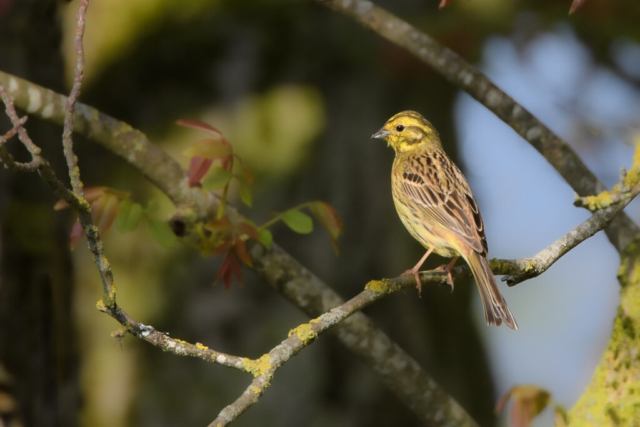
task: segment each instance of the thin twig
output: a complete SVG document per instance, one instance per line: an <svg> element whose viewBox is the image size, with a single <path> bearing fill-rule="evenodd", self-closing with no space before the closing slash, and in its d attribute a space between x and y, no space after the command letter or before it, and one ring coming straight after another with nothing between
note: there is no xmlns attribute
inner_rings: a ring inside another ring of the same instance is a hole
<svg viewBox="0 0 640 427"><path fill-rule="evenodd" d="M112 307L107 307L99 301L98 309L112 317L122 325L123 329L114 334L119 337L121 337L128 333L149 343L161 349L166 352L181 356L195 357L207 362L219 364L231 368L237 369L248 373L252 372L255 361L242 357L235 356L213 350L200 343L192 344L179 339L170 338L168 334L158 331L150 325L145 325L136 321L130 316L120 307L116 304Z"/></svg>
<svg viewBox="0 0 640 427"><path fill-rule="evenodd" d="M78 210L79 220L87 237L89 247L94 257L95 262L101 277L103 288L102 302L109 308L115 306L116 289L110 265L104 254L104 247L97 228L93 223L90 206L84 198L83 185L81 178L76 156L73 150L74 114L77 100L80 94L83 79L84 63L84 56L83 39L85 27L85 16L90 0L81 0L77 16L77 24L75 42L77 58L73 87L66 101L63 132L62 137L63 149L69 172L70 179L73 192L83 203L83 208Z"/></svg>
<svg viewBox="0 0 640 427"><path fill-rule="evenodd" d="M1 147L18 132L19 129L25 124L28 119L28 116L24 116L16 122L10 130L0 137L0 147Z"/></svg>
<svg viewBox="0 0 640 427"><path fill-rule="evenodd" d="M517 260L513 262L522 273L515 275L511 274L502 278L509 286L514 286L528 279L538 276L544 272L550 267L559 259L582 242L608 226L615 217L620 214L625 207L640 193L640 183L633 188L631 192L627 193L616 203L598 211L585 221L573 229L568 233L540 252L533 257L528 259Z"/></svg>
<svg viewBox="0 0 640 427"><path fill-rule="evenodd" d="M69 96L66 103L64 124L62 138L64 153L69 171L72 188L78 197L83 197L83 187L80 176L80 171L77 164L77 158L74 153L72 136L74 128L73 122L75 105L80 93L83 80L84 62L84 57L83 38L85 27L85 16L89 0L82 0L77 15L77 26L75 39L75 43L77 59L73 85Z"/></svg>
<svg viewBox="0 0 640 427"><path fill-rule="evenodd" d="M2 84L0 84L0 96L5 106L5 110L7 115L10 119L14 127L21 121L15 109L13 99L11 98ZM30 153L32 157L32 161L36 160L41 151L39 147L36 146L28 135L26 129L21 125L18 129L18 135L20 140Z"/></svg>
<svg viewBox="0 0 640 427"><path fill-rule="evenodd" d="M393 43L405 49L413 55L433 68L451 82L465 91L510 126L544 156L547 160L574 190L582 197L603 192L607 189L586 166L571 147L526 109L503 91L475 67L425 33L420 31L408 23L367 0L316 0L317 2L345 15ZM640 234L640 229L627 215L620 215L606 231L608 238L620 253Z"/></svg>

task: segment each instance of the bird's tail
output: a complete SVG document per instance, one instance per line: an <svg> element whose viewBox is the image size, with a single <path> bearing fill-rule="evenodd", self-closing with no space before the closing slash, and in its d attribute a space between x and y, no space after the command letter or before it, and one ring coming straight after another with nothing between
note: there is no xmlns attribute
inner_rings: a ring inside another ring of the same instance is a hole
<svg viewBox="0 0 640 427"><path fill-rule="evenodd" d="M503 321L510 329L518 330L518 325L498 287L488 261L486 257L472 250L470 254L465 258L471 269L478 286L483 304L486 323L490 325L500 326Z"/></svg>

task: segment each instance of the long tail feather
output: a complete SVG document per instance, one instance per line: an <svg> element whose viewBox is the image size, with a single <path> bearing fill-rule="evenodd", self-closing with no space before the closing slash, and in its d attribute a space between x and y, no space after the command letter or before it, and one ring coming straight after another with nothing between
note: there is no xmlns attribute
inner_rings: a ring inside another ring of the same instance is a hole
<svg viewBox="0 0 640 427"><path fill-rule="evenodd" d="M466 256L466 260L471 269L477 283L483 304L486 323L490 325L500 326L503 321L510 329L518 330L518 325L498 287L488 261L484 256L474 251L470 251L471 253Z"/></svg>

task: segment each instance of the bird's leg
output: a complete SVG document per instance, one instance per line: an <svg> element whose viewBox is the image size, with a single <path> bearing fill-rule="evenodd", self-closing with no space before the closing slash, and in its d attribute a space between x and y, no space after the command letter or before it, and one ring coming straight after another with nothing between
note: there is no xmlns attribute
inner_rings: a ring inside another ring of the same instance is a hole
<svg viewBox="0 0 640 427"><path fill-rule="evenodd" d="M437 268L440 269L444 270L447 274L447 281L450 286L451 286L452 290L451 292L453 292L454 287L454 283L453 281L451 272L455 263L459 257L454 257L450 263L446 265L442 265Z"/></svg>
<svg viewBox="0 0 640 427"><path fill-rule="evenodd" d="M412 275L415 277L417 288L419 292L419 296L421 292L421 284L422 286L418 273L420 268L430 254L433 250L433 248L430 248L420 260L412 269L406 271L401 275Z"/></svg>

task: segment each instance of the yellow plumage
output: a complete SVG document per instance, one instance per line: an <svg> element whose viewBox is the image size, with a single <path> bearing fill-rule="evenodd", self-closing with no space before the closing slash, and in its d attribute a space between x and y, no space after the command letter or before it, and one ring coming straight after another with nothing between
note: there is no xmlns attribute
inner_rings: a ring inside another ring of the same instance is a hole
<svg viewBox="0 0 640 427"><path fill-rule="evenodd" d="M383 139L395 150L396 154L392 170L392 194L397 211L403 223L413 237L427 249L426 254L413 269L407 270L404 274L414 274L419 290L421 285L417 272L430 253L434 252L439 255L455 259L445 268L452 288L451 268L459 256L469 264L477 283L483 303L486 323L499 326L503 322L512 329L518 328L514 318L498 288L486 257L488 250L482 219L469 185L461 172L443 150L437 131L423 116L413 111L405 111L394 116L372 137Z"/></svg>

